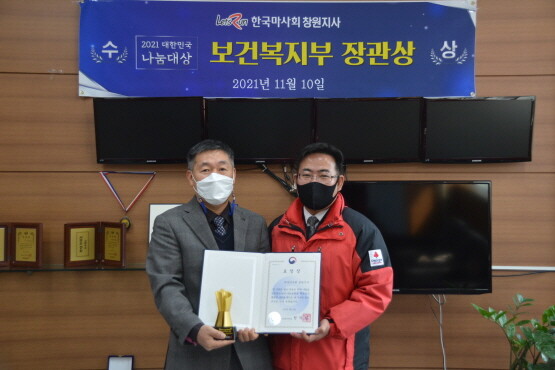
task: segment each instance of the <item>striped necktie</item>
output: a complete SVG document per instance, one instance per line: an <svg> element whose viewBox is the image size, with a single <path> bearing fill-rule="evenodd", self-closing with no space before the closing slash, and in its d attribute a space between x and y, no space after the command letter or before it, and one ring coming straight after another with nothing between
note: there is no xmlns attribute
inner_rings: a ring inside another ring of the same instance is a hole
<svg viewBox="0 0 555 370"><path fill-rule="evenodd" d="M225 218L221 216L216 216L213 221L215 226L216 226L215 231L216 234L223 237L226 233L226 230L224 226L225 224Z"/></svg>

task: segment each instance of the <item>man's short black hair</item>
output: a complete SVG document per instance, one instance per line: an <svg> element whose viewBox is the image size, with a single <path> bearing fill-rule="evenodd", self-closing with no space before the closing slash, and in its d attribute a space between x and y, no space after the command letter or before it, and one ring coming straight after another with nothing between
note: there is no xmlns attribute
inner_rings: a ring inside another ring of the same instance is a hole
<svg viewBox="0 0 555 370"><path fill-rule="evenodd" d="M220 150L224 152L229 156L232 166L234 166L234 153L230 146L220 141L212 139L207 139L198 143L191 147L187 155L187 159L188 169L192 171L193 170L196 157L199 154L208 151L216 150Z"/></svg>
<svg viewBox="0 0 555 370"><path fill-rule="evenodd" d="M339 149L332 145L327 143L321 142L317 142L308 145L302 149L300 154L295 163L295 169L298 173L300 164L306 157L312 154L319 153L327 154L333 157L335 161L336 170L339 175L345 175L344 158L343 153Z"/></svg>

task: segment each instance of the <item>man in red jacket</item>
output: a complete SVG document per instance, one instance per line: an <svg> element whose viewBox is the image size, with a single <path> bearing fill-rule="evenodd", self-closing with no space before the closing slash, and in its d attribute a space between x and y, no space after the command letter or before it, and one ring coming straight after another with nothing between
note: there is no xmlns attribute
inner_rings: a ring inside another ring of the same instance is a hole
<svg viewBox="0 0 555 370"><path fill-rule="evenodd" d="M345 181L342 152L327 143L314 143L304 148L297 162L295 182L299 198L294 201L284 214L276 219L270 226L272 252L322 252L320 299L320 320L319 327L314 334L298 333L272 336L272 349L275 369L292 370L355 369L354 361L360 362L361 358L355 360L355 335L359 332L368 330L368 326L384 312L392 298L393 272L385 243L378 229L368 218L346 206L340 191ZM361 337L367 340L360 344L363 349L362 354L357 350L356 356L361 357L367 368L369 348L368 335Z"/></svg>

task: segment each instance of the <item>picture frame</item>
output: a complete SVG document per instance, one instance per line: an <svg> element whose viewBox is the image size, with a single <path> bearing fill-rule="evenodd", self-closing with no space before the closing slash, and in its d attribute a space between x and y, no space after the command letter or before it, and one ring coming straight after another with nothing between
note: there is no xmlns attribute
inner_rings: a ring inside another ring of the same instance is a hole
<svg viewBox="0 0 555 370"><path fill-rule="evenodd" d="M10 266L14 267L37 268L42 267L42 239L43 223L11 223L10 242Z"/></svg>
<svg viewBox="0 0 555 370"><path fill-rule="evenodd" d="M125 246L126 226L120 222L101 222L99 229L99 238L98 251L101 266L106 266L124 268L125 264L126 250Z"/></svg>
<svg viewBox="0 0 555 370"><path fill-rule="evenodd" d="M98 238L99 222L81 222L79 223L68 223L64 224L64 267L67 268L87 266L95 266L99 263L98 256Z"/></svg>

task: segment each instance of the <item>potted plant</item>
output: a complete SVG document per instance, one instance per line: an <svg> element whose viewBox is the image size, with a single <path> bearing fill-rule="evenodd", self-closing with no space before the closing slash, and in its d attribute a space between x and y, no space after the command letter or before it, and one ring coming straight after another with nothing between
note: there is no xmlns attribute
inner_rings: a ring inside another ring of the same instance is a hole
<svg viewBox="0 0 555 370"><path fill-rule="evenodd" d="M526 312L520 312L523 307L532 305L533 299L523 297L521 294L516 294L513 298L514 305L509 305L507 311L502 310L498 311L490 307L487 310L475 304L471 305L485 318L497 324L503 331L510 345L510 370L542 370L555 369L555 305L548 307L544 312L540 321L536 319L523 320L519 317Z"/></svg>

